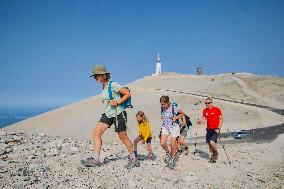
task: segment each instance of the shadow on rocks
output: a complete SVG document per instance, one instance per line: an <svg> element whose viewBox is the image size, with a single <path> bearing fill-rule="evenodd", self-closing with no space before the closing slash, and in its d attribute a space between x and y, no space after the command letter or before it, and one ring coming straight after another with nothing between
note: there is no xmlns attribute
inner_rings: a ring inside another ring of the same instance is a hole
<svg viewBox="0 0 284 189"><path fill-rule="evenodd" d="M193 153L193 154L197 154L195 153L199 154L199 156L203 158L208 160L209 158L209 154L208 153L198 149L196 149Z"/></svg>
<svg viewBox="0 0 284 189"><path fill-rule="evenodd" d="M138 154L138 157L137 157L139 161L141 161L150 160L150 159L149 155L144 155ZM152 155L153 159L153 160L157 159L157 155L153 153Z"/></svg>

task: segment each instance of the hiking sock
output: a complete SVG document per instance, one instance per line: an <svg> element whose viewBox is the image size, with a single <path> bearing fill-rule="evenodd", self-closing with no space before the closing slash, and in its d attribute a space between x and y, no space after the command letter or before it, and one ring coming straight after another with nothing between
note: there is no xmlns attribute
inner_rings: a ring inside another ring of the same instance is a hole
<svg viewBox="0 0 284 189"><path fill-rule="evenodd" d="M134 153L136 157L138 157L138 153L137 150L134 150Z"/></svg>
<svg viewBox="0 0 284 189"><path fill-rule="evenodd" d="M214 151L214 160L216 161L218 158L218 154L219 156L218 151Z"/></svg>
<svg viewBox="0 0 284 189"><path fill-rule="evenodd" d="M93 157L96 161L100 161L100 155L96 153L94 153Z"/></svg>
<svg viewBox="0 0 284 189"><path fill-rule="evenodd" d="M133 153L131 154L130 155L130 159L132 160L136 159L136 157L134 153Z"/></svg>

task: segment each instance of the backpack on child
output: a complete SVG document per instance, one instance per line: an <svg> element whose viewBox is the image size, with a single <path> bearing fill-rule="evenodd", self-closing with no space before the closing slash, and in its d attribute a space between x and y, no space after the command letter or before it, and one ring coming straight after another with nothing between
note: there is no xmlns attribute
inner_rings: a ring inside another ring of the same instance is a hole
<svg viewBox="0 0 284 189"><path fill-rule="evenodd" d="M188 128L193 125L192 124L192 123L189 116L185 114L184 114L186 122L187 129ZM174 106L178 107L177 106L177 104L178 103L174 102L172 104L172 112L174 116Z"/></svg>
<svg viewBox="0 0 284 189"><path fill-rule="evenodd" d="M189 116L185 115L186 125L188 128L193 125L192 124L192 123Z"/></svg>
<svg viewBox="0 0 284 189"><path fill-rule="evenodd" d="M191 125L192 127L192 123L189 116L185 115L184 114L186 122L186 127L189 128L190 128ZM171 108L172 106L172 112L173 116L176 116L174 112L174 106L178 107L177 106L177 103L175 102L173 102ZM161 139L162 132L162 128L160 131L159 138ZM161 109L161 116L163 112L164 111L162 107ZM177 121L178 123L178 120Z"/></svg>
<svg viewBox="0 0 284 189"><path fill-rule="evenodd" d="M121 108L124 109L129 108L133 108L132 104L131 103L131 95L126 101L121 104L120 105ZM111 88L111 84L114 82L112 81L113 80L109 81L108 89L109 99L112 100L113 100L112 92ZM123 87L130 92L130 89L126 86ZM121 95L120 93L121 97L123 97L122 93Z"/></svg>

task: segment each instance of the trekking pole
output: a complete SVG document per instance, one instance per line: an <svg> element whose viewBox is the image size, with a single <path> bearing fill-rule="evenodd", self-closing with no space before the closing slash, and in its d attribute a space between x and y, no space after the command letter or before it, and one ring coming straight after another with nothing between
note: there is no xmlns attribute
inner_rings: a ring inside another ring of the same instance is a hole
<svg viewBox="0 0 284 189"><path fill-rule="evenodd" d="M192 126L193 128L192 124L190 127L189 125L189 143L193 142L192 141Z"/></svg>
<svg viewBox="0 0 284 189"><path fill-rule="evenodd" d="M231 163L231 162L225 148L222 141L220 137L219 136L219 140L224 151L226 156L227 156L227 158L230 165Z"/></svg>
<svg viewBox="0 0 284 189"><path fill-rule="evenodd" d="M195 149L194 154L194 156L197 150L197 137L198 129L199 117L196 125L197 125L195 136L195 142L194 146L195 144Z"/></svg>

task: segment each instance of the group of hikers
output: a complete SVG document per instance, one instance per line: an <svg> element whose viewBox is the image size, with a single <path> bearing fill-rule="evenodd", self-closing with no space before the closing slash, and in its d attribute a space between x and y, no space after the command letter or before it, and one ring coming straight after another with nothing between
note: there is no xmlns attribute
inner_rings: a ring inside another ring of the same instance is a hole
<svg viewBox="0 0 284 189"><path fill-rule="evenodd" d="M115 125L115 132L117 132L119 138L126 147L129 153L129 159L126 167L129 168L141 166L138 159L137 145L141 140L144 145L146 143L149 154L149 159L154 161L154 158L151 146L152 134L150 123L143 111L139 111L136 115L139 133L134 142L134 147L127 134L127 114L125 110L126 107L131 105L127 104L131 98L131 94L129 90L116 82L113 82L110 78L110 74L106 69L104 65L96 65L93 69L93 74L89 77L92 77L99 83L103 85L102 95L104 106L104 112L102 115L93 132L94 146L94 152L93 157L82 160L82 163L87 166L98 166L103 164L100 154L102 143L102 136L105 131L113 125ZM166 165L172 168L176 165L177 154L184 150L188 150L188 146L184 145L184 139L187 135L190 119L182 110L178 108L176 103L171 103L168 96L163 95L160 99L161 109L161 116L162 122L160 134L160 143L165 153L165 160ZM222 113L220 109L212 104L212 98L206 98L205 103L206 107L203 111L202 119L197 121L197 124L200 125L207 122L207 128L206 141L208 144L211 156L209 162L213 163L217 161L218 157L217 145L216 145L222 124ZM170 151L167 144L167 140L170 135Z"/></svg>

